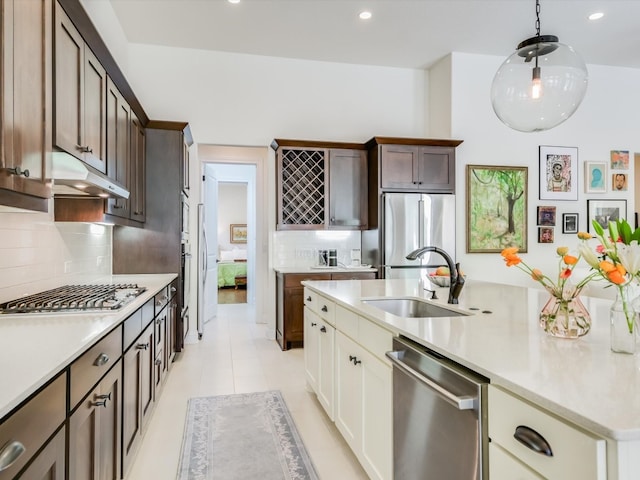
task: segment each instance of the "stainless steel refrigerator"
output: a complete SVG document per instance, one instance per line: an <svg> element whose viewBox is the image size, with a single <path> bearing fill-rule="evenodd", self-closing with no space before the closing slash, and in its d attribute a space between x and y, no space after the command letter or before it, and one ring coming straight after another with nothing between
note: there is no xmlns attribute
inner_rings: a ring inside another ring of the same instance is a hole
<svg viewBox="0 0 640 480"><path fill-rule="evenodd" d="M427 253L420 259L412 261L406 259L406 255L414 250L424 246L436 246L446 251L455 262L455 195L449 194L383 193L380 199L378 230L363 232L362 241L363 254L367 262L378 268L379 276L385 278L417 278L425 274L428 268L435 268L447 264L439 254Z"/></svg>

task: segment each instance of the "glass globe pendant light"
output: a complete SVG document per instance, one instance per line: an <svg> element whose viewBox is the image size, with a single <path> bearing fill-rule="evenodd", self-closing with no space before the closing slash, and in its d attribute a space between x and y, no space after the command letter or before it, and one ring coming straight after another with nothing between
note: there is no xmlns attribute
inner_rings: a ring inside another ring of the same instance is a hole
<svg viewBox="0 0 640 480"><path fill-rule="evenodd" d="M540 2L536 0L536 36L525 40L518 45L516 51L503 62L494 77L491 89L491 100L494 111L500 120L512 129L524 132L531 132L548 130L564 122L575 112L582 101L587 90L588 76L586 65L572 47L559 43L558 37L551 35L540 35Z"/></svg>

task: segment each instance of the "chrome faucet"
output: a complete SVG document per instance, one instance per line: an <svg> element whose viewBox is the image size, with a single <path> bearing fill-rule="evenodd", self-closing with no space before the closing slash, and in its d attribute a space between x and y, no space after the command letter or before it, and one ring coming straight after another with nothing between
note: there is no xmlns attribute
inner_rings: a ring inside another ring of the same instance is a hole
<svg viewBox="0 0 640 480"><path fill-rule="evenodd" d="M437 253L444 258L448 266L450 274L450 282L448 304L458 304L458 298L464 285L465 280L464 279L460 272L460 264L458 263L454 264L452 259L445 251L438 247L430 246L426 246L413 251L406 256L406 259L411 260L415 260L421 257L428 252L432 252Z"/></svg>

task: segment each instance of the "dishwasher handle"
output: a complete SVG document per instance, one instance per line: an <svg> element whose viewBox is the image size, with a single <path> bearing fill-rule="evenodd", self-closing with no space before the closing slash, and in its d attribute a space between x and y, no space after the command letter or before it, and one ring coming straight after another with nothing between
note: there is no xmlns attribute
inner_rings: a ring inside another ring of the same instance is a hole
<svg viewBox="0 0 640 480"><path fill-rule="evenodd" d="M437 393L440 397L459 410L474 410L477 397L465 395L466 396L457 396L431 379L428 378L416 370L405 363L400 358L401 351L388 351L385 355L392 361L393 365L399 368L409 375L413 377Z"/></svg>

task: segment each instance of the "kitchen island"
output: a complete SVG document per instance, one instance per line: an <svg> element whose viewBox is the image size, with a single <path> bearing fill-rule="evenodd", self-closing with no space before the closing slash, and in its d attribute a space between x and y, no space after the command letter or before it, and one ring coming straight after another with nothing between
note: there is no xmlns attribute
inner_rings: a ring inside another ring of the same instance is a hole
<svg viewBox="0 0 640 480"><path fill-rule="evenodd" d="M538 325L538 315L549 294L538 289L467 280L458 305L445 305L449 288L436 288L439 298L435 302L470 315L438 318L404 318L393 315L365 303L362 299L384 297L407 297L429 298L428 292L423 291L415 280L338 281L304 282L305 287L384 329L415 341L488 378L492 386L514 395L606 442L606 477L600 475L593 478L625 479L640 478L640 356L613 353L609 346L609 300L585 297L583 301L592 317L592 329L586 336L573 340L555 338L546 334Z"/></svg>

